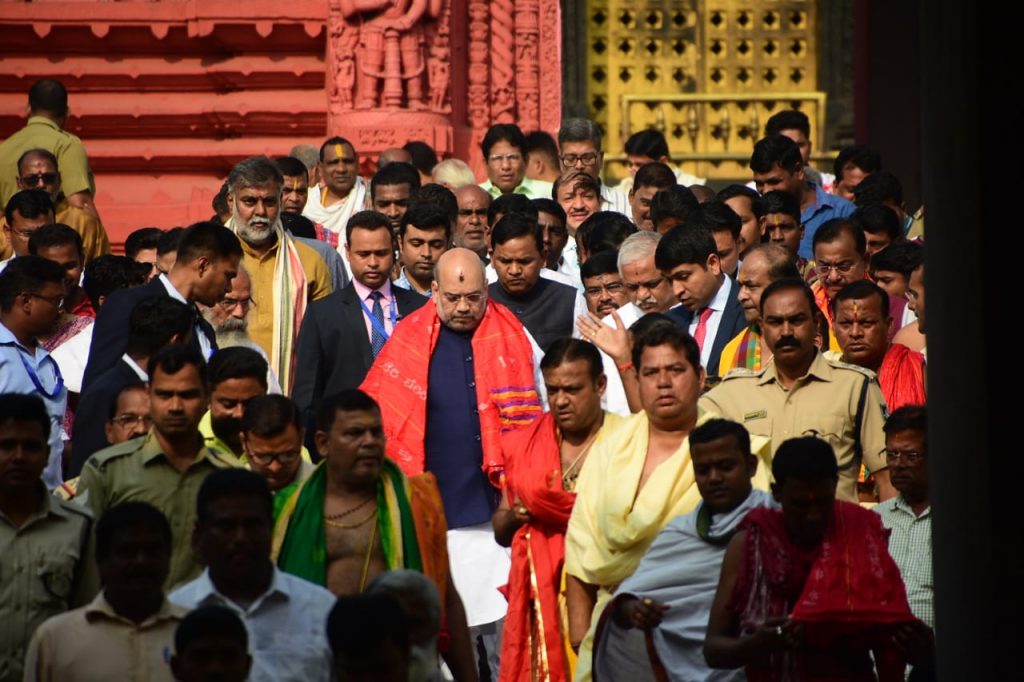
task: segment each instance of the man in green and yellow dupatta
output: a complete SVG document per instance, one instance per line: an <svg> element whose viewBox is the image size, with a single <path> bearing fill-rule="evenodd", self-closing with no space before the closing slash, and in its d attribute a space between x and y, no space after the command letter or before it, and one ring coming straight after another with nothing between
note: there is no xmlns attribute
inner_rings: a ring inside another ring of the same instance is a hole
<svg viewBox="0 0 1024 682"><path fill-rule="evenodd" d="M447 524L436 482L430 472L407 478L395 463L385 457L385 441L378 403L361 391L353 389L323 398L318 416L315 442L323 461L281 504L275 523L273 557L280 569L326 587L338 597L361 593L375 576L388 570L405 569L418 570L435 582L443 607L440 650L457 680L477 680L477 675L462 600L451 581L447 550Z"/></svg>

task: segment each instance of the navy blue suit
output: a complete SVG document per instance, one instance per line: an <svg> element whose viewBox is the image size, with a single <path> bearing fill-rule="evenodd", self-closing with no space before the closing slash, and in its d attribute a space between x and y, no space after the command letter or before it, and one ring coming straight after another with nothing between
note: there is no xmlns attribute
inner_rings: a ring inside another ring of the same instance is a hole
<svg viewBox="0 0 1024 682"><path fill-rule="evenodd" d="M706 369L707 377L717 377L721 354L727 344L748 325L741 305L738 300L739 284L730 277L731 289L714 339L705 339L705 343L710 341L712 345ZM678 306L665 314L684 329L688 330L695 314L683 306Z"/></svg>

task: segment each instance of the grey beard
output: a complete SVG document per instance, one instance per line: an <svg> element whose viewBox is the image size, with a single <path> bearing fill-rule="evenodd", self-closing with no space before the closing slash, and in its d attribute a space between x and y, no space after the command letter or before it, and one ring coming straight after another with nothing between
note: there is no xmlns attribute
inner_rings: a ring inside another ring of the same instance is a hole
<svg viewBox="0 0 1024 682"><path fill-rule="evenodd" d="M275 223L267 223L266 231L252 226L252 221L244 223L236 218L235 219L236 230L238 237L250 245L258 247L266 245L276 237L278 229L284 229L279 216Z"/></svg>

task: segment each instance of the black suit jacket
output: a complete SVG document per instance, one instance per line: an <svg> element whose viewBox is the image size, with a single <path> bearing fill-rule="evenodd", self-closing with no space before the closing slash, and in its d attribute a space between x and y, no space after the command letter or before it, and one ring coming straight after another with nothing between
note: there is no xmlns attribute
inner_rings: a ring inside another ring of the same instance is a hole
<svg viewBox="0 0 1024 682"><path fill-rule="evenodd" d="M297 361L292 397L303 413L308 435L316 430L311 428L321 398L344 389L355 388L361 384L373 362L373 358L365 320L354 285L350 284L344 288L309 304L301 324L297 345ZM413 312L429 300L415 292L392 285L391 290L398 307L399 319Z"/></svg>
<svg viewBox="0 0 1024 682"><path fill-rule="evenodd" d="M83 379L83 390L87 389L91 383L107 370L115 365L126 350L129 330L129 319L132 311L139 302L150 298L170 297L162 282L156 278L144 285L116 291L109 296L97 314L89 356ZM198 330L202 330L210 340L212 347L216 350L215 333L212 327L196 311L196 322L190 342L191 346L199 350Z"/></svg>
<svg viewBox="0 0 1024 682"><path fill-rule="evenodd" d="M715 337L712 342L712 346L706 370L708 378L717 377L721 354L727 344L748 325L741 305L738 300L739 284L733 279L728 277L731 287L725 308ZM687 331L695 314L683 306L678 306L668 312L667 316L672 319Z"/></svg>
<svg viewBox="0 0 1024 682"><path fill-rule="evenodd" d="M102 374L83 391L75 417L72 433L72 455L69 469L64 472L65 480L80 475L85 462L96 452L110 445L106 438L105 426L110 416L110 410L120 391L126 386L140 382L138 375L123 359L118 359L112 367Z"/></svg>

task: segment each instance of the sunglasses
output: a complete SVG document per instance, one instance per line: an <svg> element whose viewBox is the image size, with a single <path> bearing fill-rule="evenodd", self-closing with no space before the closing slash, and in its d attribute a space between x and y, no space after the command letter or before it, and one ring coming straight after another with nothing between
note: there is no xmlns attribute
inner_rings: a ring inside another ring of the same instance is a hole
<svg viewBox="0 0 1024 682"><path fill-rule="evenodd" d="M45 185L55 184L58 178L58 174L54 172L44 172L30 175L25 175L20 178L22 185L30 187L38 186L41 183Z"/></svg>

